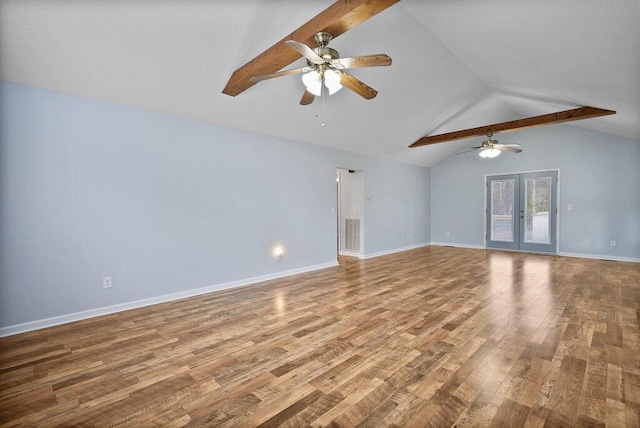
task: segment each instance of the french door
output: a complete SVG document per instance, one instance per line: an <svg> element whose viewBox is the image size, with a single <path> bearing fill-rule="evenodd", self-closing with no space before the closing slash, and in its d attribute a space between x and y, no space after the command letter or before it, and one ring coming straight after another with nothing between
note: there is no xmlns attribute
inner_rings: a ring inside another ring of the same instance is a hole
<svg viewBox="0 0 640 428"><path fill-rule="evenodd" d="M557 195L557 171L492 176L487 177L487 195L486 236L487 248L506 249L550 253L556 253Z"/></svg>

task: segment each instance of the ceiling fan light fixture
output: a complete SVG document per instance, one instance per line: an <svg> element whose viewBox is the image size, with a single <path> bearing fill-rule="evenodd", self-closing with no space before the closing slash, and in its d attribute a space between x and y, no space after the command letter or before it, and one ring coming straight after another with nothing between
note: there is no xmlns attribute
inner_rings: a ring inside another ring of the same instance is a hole
<svg viewBox="0 0 640 428"><path fill-rule="evenodd" d="M343 87L341 83L341 79L339 74L333 70L328 69L321 73L316 70L311 71L302 75L302 80L308 92L309 92L316 96L320 96L321 94L323 81L325 86L328 90L330 95L332 95Z"/></svg>
<svg viewBox="0 0 640 428"><path fill-rule="evenodd" d="M332 95L343 87L341 84L341 79L339 74L333 70L330 69L325 71L324 76L324 83L329 91L329 95Z"/></svg>
<svg viewBox="0 0 640 428"><path fill-rule="evenodd" d="M488 147L480 151L479 156L483 158L494 158L500 155L501 151L492 147Z"/></svg>
<svg viewBox="0 0 640 428"><path fill-rule="evenodd" d="M315 70L309 72L302 75L302 81L306 88L306 90L316 96L321 96L321 90L322 82L320 74Z"/></svg>

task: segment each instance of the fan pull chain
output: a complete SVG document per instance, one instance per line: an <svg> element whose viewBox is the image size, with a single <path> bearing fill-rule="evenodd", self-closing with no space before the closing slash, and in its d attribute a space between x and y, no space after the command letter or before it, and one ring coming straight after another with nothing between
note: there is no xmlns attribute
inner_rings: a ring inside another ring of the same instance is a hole
<svg viewBox="0 0 640 428"><path fill-rule="evenodd" d="M315 116L317 119L320 115L322 119L322 122L321 126L324 127L326 126L325 117L325 94L326 90L324 82L324 75L322 75L321 82L321 95L320 93L322 108L321 106L321 111L320 113L316 113Z"/></svg>
<svg viewBox="0 0 640 428"><path fill-rule="evenodd" d="M326 126L325 119L325 93L326 91L324 83L324 76L323 74L321 87L322 95L322 118L323 122L322 123L322 127L324 127Z"/></svg>

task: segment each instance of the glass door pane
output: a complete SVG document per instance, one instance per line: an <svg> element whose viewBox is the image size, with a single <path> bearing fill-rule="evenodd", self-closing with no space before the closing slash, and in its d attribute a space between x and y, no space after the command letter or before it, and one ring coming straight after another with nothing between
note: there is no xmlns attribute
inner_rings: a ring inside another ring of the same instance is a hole
<svg viewBox="0 0 640 428"><path fill-rule="evenodd" d="M487 243L487 247L506 249L517 249L519 238L518 230L519 220L519 196L520 177L517 175L504 175L502 176L493 176L487 178L487 214L486 219Z"/></svg>
<svg viewBox="0 0 640 428"><path fill-rule="evenodd" d="M513 216L514 212L514 186L515 180L511 179L506 180L495 180L491 181L491 196L492 200L491 209L490 233L492 241L499 241L514 242L514 220Z"/></svg>
<svg viewBox="0 0 640 428"><path fill-rule="evenodd" d="M557 171L550 171L546 172L521 174L521 184L520 207L521 225L519 250L552 253L556 252L557 195Z"/></svg>
<svg viewBox="0 0 640 428"><path fill-rule="evenodd" d="M550 207L551 181L551 177L542 177L540 178L528 178L524 179L525 198L524 217L524 242L531 243L550 244Z"/></svg>

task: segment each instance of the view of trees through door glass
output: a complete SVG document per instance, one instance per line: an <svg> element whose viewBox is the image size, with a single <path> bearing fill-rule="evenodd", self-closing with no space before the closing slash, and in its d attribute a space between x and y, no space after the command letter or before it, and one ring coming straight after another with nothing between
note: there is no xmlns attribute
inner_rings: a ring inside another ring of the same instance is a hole
<svg viewBox="0 0 640 428"><path fill-rule="evenodd" d="M550 236L549 219L550 207L551 177L541 177L537 178L528 178L524 180L525 188L525 196L526 206L524 212L524 238L525 242L539 243L546 244L550 243Z"/></svg>
<svg viewBox="0 0 640 428"><path fill-rule="evenodd" d="M514 217L514 186L515 180L510 179L504 180L496 180L491 182L491 195L492 199L491 210L491 228L490 233L492 241L501 241L514 242Z"/></svg>

